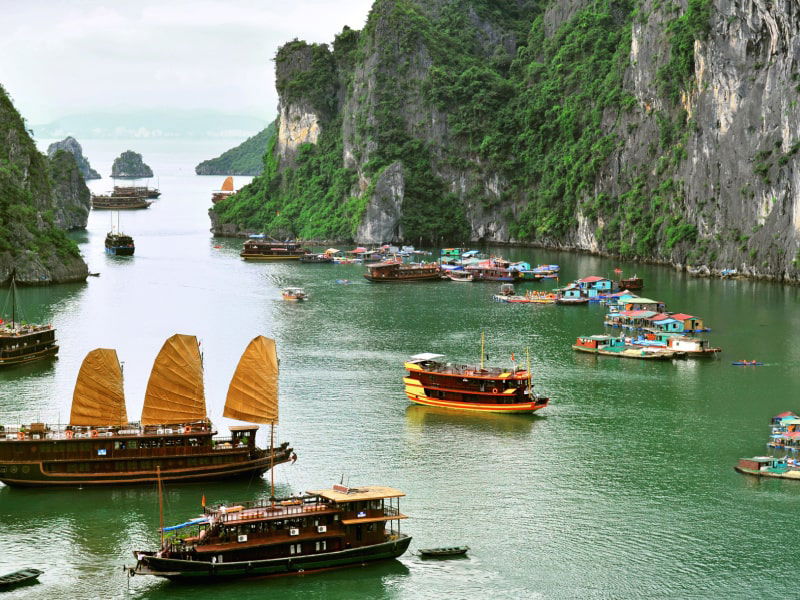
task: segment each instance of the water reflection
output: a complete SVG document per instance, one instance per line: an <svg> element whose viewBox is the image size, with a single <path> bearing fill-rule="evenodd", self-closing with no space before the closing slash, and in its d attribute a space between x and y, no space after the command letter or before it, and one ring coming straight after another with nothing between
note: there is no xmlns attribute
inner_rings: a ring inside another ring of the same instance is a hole
<svg viewBox="0 0 800 600"><path fill-rule="evenodd" d="M459 429L466 431L519 434L530 433L538 422L546 417L535 415L512 415L492 413L475 413L458 411L444 408L410 405L406 409L406 416L407 430L412 433L426 427L445 427Z"/></svg>

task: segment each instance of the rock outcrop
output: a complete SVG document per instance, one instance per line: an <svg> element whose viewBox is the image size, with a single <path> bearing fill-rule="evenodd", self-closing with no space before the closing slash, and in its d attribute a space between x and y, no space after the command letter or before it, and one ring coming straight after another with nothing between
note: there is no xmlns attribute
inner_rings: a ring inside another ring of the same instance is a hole
<svg viewBox="0 0 800 600"><path fill-rule="evenodd" d="M151 168L143 162L142 155L131 150L127 150L113 161L111 177L116 178L148 178L153 177L153 172Z"/></svg>
<svg viewBox="0 0 800 600"><path fill-rule="evenodd" d="M80 204L85 185L72 155L66 152L58 152L51 163L39 152L4 89L0 85L0 285L8 282L13 272L22 284L41 284L85 280L88 270L76 246L55 223L58 218L67 226L80 226L80 216L70 214Z"/></svg>
<svg viewBox="0 0 800 600"><path fill-rule="evenodd" d="M90 191L86 185L82 172L73 154L64 150L59 150L48 157L48 167L53 197L54 213L54 222L59 228L67 230L85 229L91 207L91 196Z"/></svg>
<svg viewBox="0 0 800 600"><path fill-rule="evenodd" d="M79 170L85 180L96 179L102 178L90 165L88 159L84 157L81 145L75 138L69 136L62 140L50 144L47 151L48 157L51 158L60 150L64 150L72 154Z"/></svg>
<svg viewBox="0 0 800 600"><path fill-rule="evenodd" d="M239 145L225 152L217 158L206 160L195 167L195 174L200 175L246 175L255 176L261 174L264 168L263 157L276 134L276 128L275 123L271 123L268 127L257 134L249 138Z"/></svg>
<svg viewBox="0 0 800 600"><path fill-rule="evenodd" d="M363 31L343 30L331 46L292 41L276 55L276 79L280 100L277 139L265 158L265 174L214 209L215 232L238 230L288 231L303 237L365 241L428 241L516 243L580 250L694 267L710 273L728 267L758 277L800 281L800 26L800 9L794 0L641 0L573 0L551 3L516 1L376 0Z"/></svg>

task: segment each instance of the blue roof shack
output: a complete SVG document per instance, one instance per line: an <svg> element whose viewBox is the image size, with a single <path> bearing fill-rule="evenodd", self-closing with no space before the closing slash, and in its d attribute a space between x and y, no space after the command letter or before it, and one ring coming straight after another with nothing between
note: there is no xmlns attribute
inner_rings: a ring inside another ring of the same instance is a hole
<svg viewBox="0 0 800 600"><path fill-rule="evenodd" d="M684 326L683 322L672 318L669 315L661 313L649 318L650 326L655 329L661 332L681 332L684 330Z"/></svg>

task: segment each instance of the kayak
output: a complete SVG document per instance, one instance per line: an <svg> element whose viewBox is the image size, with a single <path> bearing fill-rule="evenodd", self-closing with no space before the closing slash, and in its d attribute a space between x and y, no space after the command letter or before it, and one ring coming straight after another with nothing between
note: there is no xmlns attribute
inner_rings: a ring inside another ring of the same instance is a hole
<svg viewBox="0 0 800 600"><path fill-rule="evenodd" d="M734 366L763 366L764 364L763 362L753 361L737 361L730 363Z"/></svg>

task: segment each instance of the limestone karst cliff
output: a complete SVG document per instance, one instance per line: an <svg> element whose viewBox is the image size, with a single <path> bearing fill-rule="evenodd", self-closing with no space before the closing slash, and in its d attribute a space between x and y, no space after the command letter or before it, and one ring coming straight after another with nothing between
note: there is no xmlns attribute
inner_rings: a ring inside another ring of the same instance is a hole
<svg viewBox="0 0 800 600"><path fill-rule="evenodd" d="M86 225L86 216L81 209L83 196L88 203L88 191L71 154L63 151L56 153L52 161L39 152L4 89L0 85L0 284L7 283L13 271L18 281L24 284L39 284L85 280L88 270L75 243L70 240L59 226L59 221L66 227L81 227Z"/></svg>
<svg viewBox="0 0 800 600"><path fill-rule="evenodd" d="M151 168L143 162L142 155L131 150L127 150L113 161L111 177L116 178L148 178L153 177L153 172Z"/></svg>
<svg viewBox="0 0 800 600"><path fill-rule="evenodd" d="M343 30L331 46L292 41L276 55L276 80L280 97L278 134L265 159L265 172L250 185L210 211L215 231L263 230L281 235L361 241L476 241L535 244L716 269L734 267L758 277L800 280L800 70L800 8L794 0L572 0L561 2L514 0L376 0L363 31Z"/></svg>
<svg viewBox="0 0 800 600"><path fill-rule="evenodd" d="M60 150L66 151L72 154L82 175L85 180L96 179L102 178L91 166L87 158L83 155L83 151L79 142L70 135L63 140L50 144L47 151L48 157L51 158Z"/></svg>

